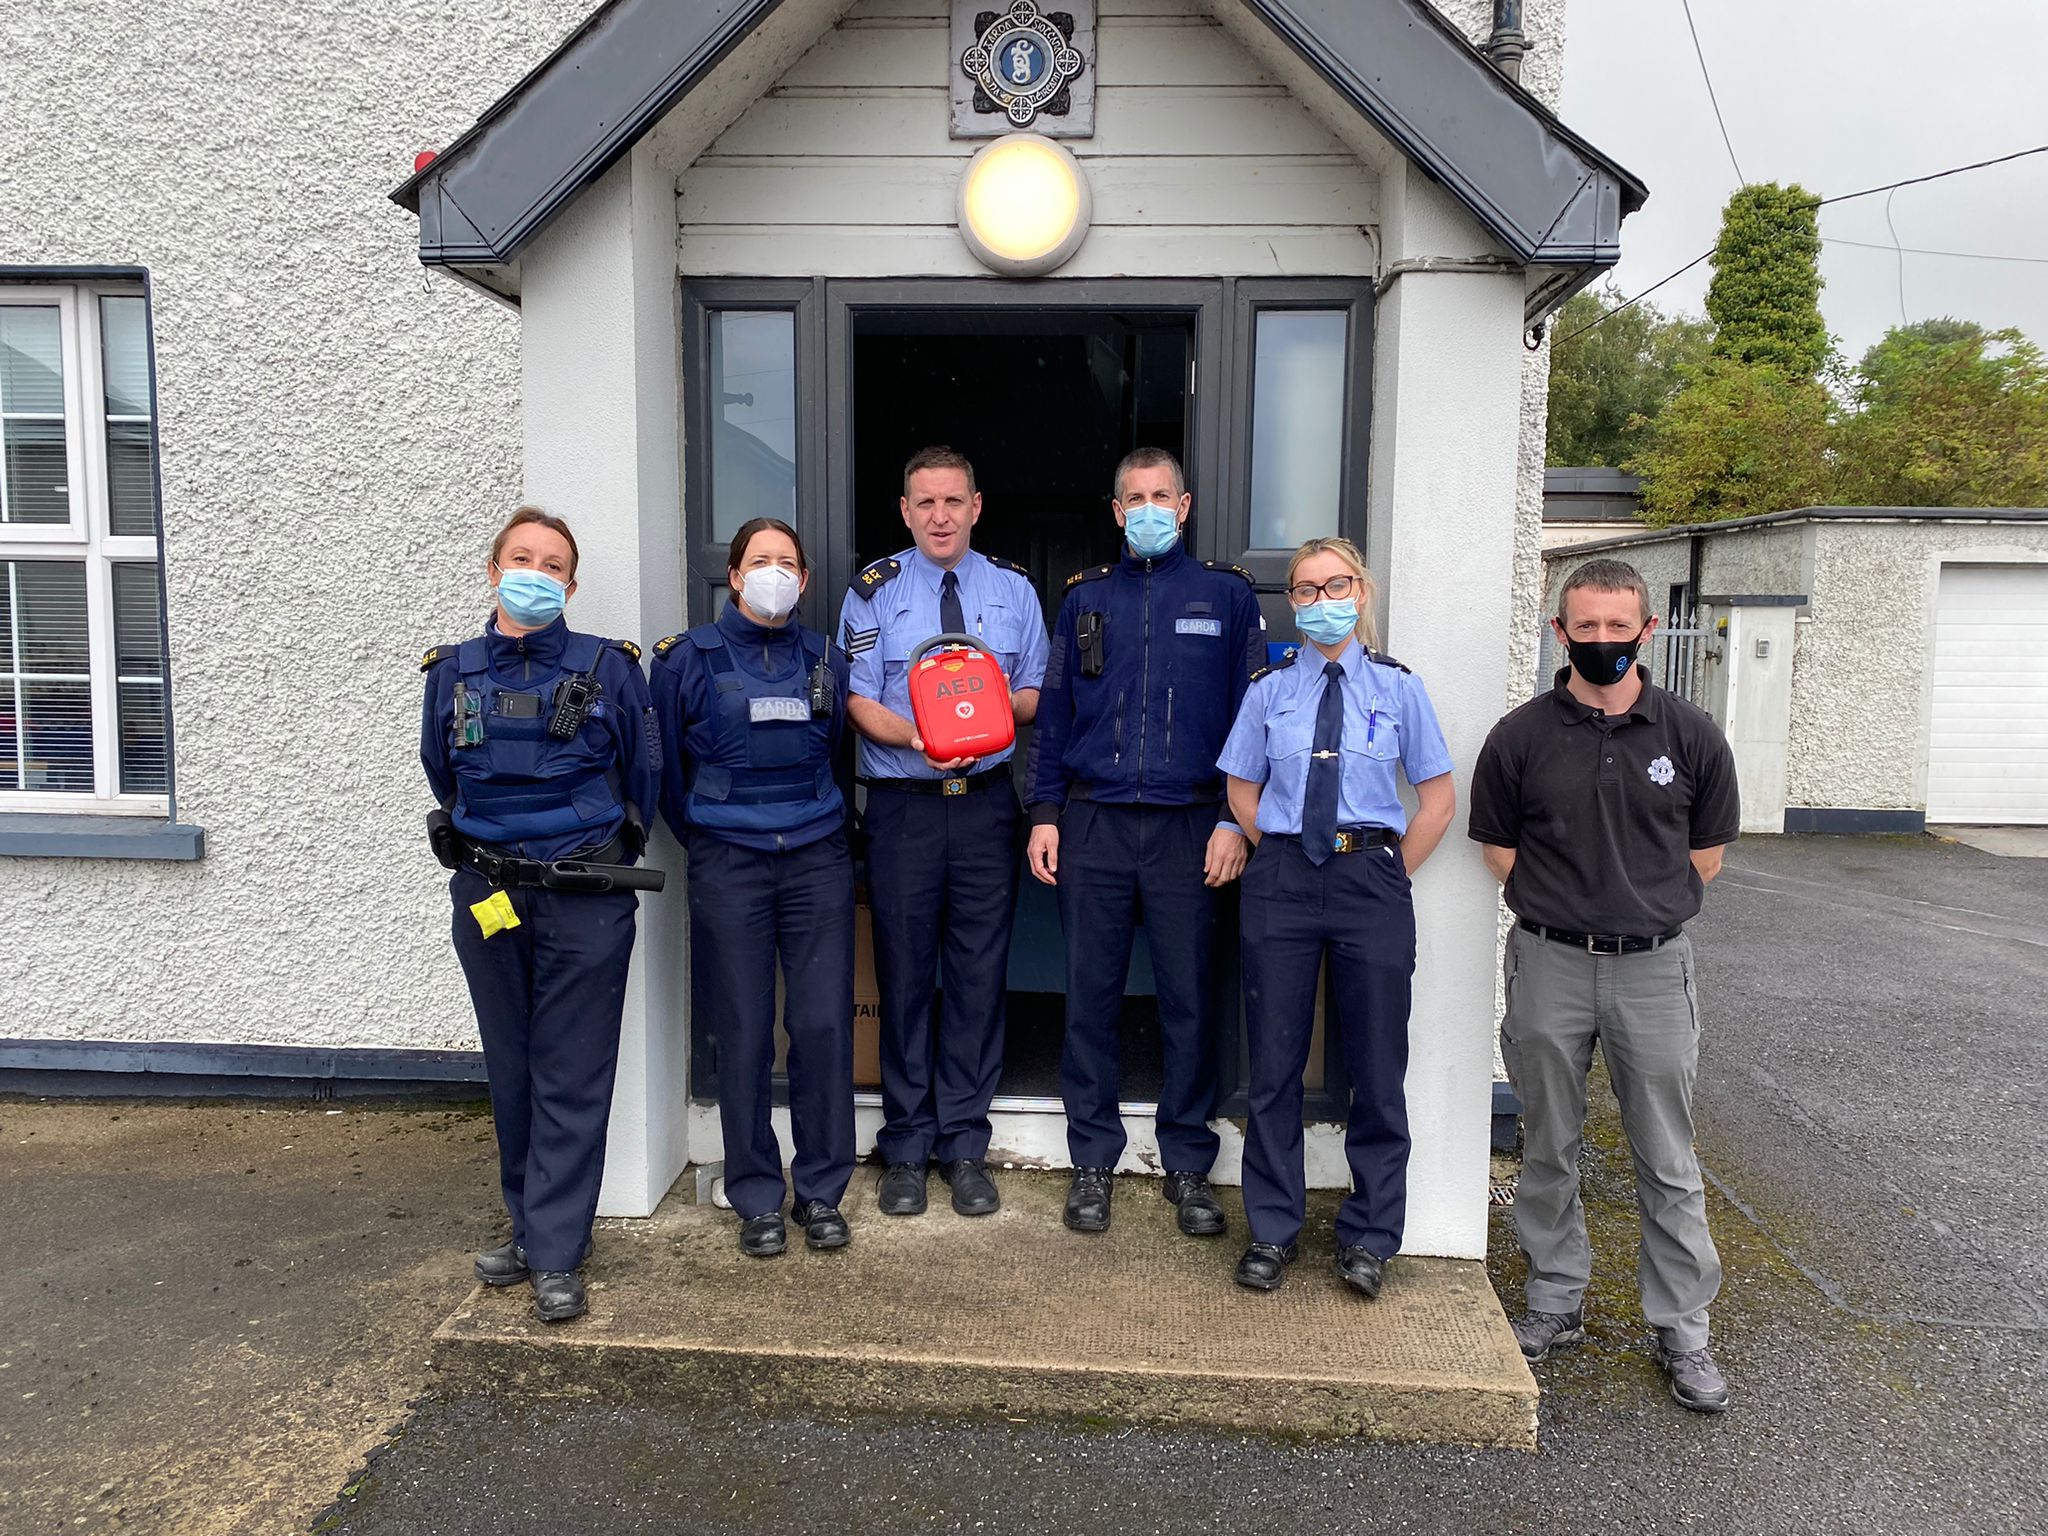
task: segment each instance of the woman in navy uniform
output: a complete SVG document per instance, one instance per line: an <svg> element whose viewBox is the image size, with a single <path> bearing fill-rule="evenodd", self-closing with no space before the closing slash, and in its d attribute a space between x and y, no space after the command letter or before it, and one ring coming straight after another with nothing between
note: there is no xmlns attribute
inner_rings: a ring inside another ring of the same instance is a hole
<svg viewBox="0 0 2048 1536"><path fill-rule="evenodd" d="M730 598L717 621L662 640L655 649L651 680L664 748L662 814L688 849L694 995L716 1032L726 1195L742 1221L740 1247L751 1256L770 1257L786 1250L782 1157L770 1116L775 1044L775 974L778 954L784 980L795 1219L813 1250L843 1247L851 1233L838 1207L855 1166L851 1037L854 905L843 770L848 669L845 656L793 617L810 572L795 530L773 518L743 523L729 546Z"/></svg>
<svg viewBox="0 0 2048 1536"><path fill-rule="evenodd" d="M508 1286L532 1279L540 1318L552 1322L582 1314L587 1300L576 1270L587 1255L601 1178L629 962L636 934L637 898L632 890L562 890L532 884L546 862L571 858L595 865L629 865L645 843L640 813L658 794L658 741L636 646L570 631L561 612L576 588L578 549L565 521L522 506L496 536L487 565L497 606L480 637L428 652L420 758L454 831L442 855L452 866L453 938L476 1011L488 1076L511 1239L476 1258L475 1273L486 1285Z"/></svg>
<svg viewBox="0 0 2048 1536"><path fill-rule="evenodd" d="M1295 1258L1305 1214L1303 1099L1318 983L1328 960L1330 1019L1350 1082L1346 1146L1353 1188L1336 1216L1337 1275L1368 1298L1378 1295L1386 1263L1402 1244L1409 1142L1404 1086L1416 933L1408 879L1440 842L1455 809L1450 757L1422 682L1399 663L1372 650L1375 586L1355 545L1343 538L1305 542L1290 562L1286 591L1307 644L1296 656L1255 676L1219 760L1232 812L1255 846L1242 880L1241 938L1251 1077L1242 1183L1252 1242L1237 1265L1236 1281L1253 1289L1274 1290ZM1411 822L1398 796L1396 765L1415 788L1419 807Z"/></svg>

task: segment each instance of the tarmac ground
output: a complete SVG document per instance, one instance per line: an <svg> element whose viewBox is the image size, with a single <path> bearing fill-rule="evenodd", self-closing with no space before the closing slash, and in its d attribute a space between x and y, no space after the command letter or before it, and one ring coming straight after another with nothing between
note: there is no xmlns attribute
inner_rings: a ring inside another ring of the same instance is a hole
<svg viewBox="0 0 2048 1536"><path fill-rule="evenodd" d="M2048 1082L2048 865L1929 838L1801 839L1740 843L1696 926L1705 1022L1697 1128L1727 1280L1713 1320L1737 1402L1719 1419L1689 1415L1666 1396L1634 1299L1632 1178L1610 1096L1598 1091L1583 1173L1596 1257L1586 1348L1541 1366L1538 1452L1289 1439L1224 1431L784 1408L757 1395L676 1407L430 1385L427 1337L468 1292L467 1253L497 1234L488 1122L465 1110L0 1101L0 1230L8 1235L13 1322L0 1347L0 1531L437 1533L931 1531L1593 1532L2036 1533L2048 1528L2048 1212L2036 1188L2048 1151L2041 1087ZM1508 1212L1495 1213L1490 1271L1511 1313L1520 1309L1520 1265Z"/></svg>

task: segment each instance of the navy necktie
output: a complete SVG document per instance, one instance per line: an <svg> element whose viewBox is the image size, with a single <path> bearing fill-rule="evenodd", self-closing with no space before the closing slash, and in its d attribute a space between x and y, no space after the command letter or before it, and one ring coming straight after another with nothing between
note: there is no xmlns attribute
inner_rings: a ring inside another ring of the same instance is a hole
<svg viewBox="0 0 2048 1536"><path fill-rule="evenodd" d="M965 622L959 594L957 572L948 569L943 575L941 593L941 631L948 633L966 633Z"/></svg>
<svg viewBox="0 0 2048 1536"><path fill-rule="evenodd" d="M1333 854L1336 837L1341 773L1341 749L1343 718L1343 667L1336 661L1327 661L1324 670L1326 684L1319 706L1304 795L1301 845L1312 864L1320 866Z"/></svg>

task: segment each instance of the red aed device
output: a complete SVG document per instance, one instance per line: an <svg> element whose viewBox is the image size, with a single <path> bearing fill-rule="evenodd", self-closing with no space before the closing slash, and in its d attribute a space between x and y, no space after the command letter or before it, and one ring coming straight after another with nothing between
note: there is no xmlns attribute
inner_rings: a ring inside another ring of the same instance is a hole
<svg viewBox="0 0 2048 1536"><path fill-rule="evenodd" d="M908 685L914 721L926 755L939 761L986 756L1011 748L1016 738L1009 683L997 662L969 635L951 633L936 635L915 648L910 661Z"/></svg>

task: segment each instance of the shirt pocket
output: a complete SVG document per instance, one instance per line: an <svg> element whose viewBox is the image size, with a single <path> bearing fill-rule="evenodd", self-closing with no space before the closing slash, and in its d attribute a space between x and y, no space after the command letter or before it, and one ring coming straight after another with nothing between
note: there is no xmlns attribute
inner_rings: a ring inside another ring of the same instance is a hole
<svg viewBox="0 0 2048 1536"><path fill-rule="evenodd" d="M1284 764L1303 772L1308 753L1313 749L1316 722L1314 710L1303 708L1292 708L1269 716L1266 725L1266 752L1269 762L1276 767Z"/></svg>
<svg viewBox="0 0 2048 1536"><path fill-rule="evenodd" d="M976 637L985 651L997 660L1007 680L1013 680L1022 663L1024 654L1025 616L1005 600L992 599L981 606ZM1036 619L1035 611L1030 617Z"/></svg>
<svg viewBox="0 0 2048 1536"><path fill-rule="evenodd" d="M892 696L899 698L907 697L907 676L911 655L918 642L906 637L886 635L877 644L882 656L883 683L885 699ZM897 629L905 629L909 626L898 621Z"/></svg>

